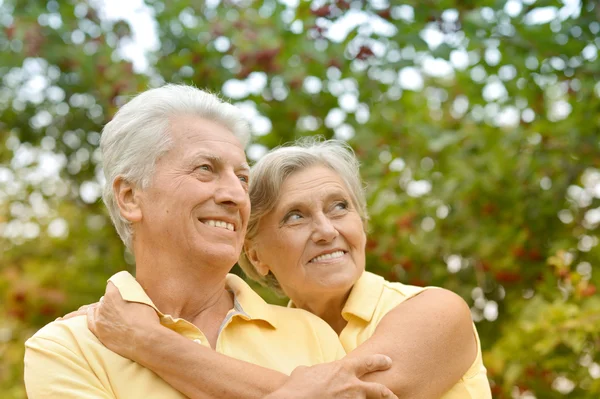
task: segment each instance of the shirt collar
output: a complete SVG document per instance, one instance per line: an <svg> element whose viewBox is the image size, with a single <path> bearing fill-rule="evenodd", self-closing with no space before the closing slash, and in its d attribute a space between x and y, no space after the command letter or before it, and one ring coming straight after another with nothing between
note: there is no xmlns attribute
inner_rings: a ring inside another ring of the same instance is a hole
<svg viewBox="0 0 600 399"><path fill-rule="evenodd" d="M267 322L276 329L276 316L269 305L257 294L239 277L229 273L226 278L226 287L234 293L234 309L239 315L247 320L261 320ZM147 305L153 308L159 316L161 323L175 321L179 320L162 313L155 305L135 278L128 271L121 271L112 276L108 281L112 282L116 287L125 301L139 303Z"/></svg>
<svg viewBox="0 0 600 399"><path fill-rule="evenodd" d="M272 307L276 305L271 305L264 301L246 282L236 275L232 274L228 274L226 278L226 286L233 292L235 299L235 304L236 310L240 312L240 316L252 320L261 320L269 323L272 327L277 328L277 319Z"/></svg>
<svg viewBox="0 0 600 399"><path fill-rule="evenodd" d="M354 285L348 298L342 310L342 316L347 322L351 314L367 322L371 321L383 290L385 280L381 276L365 271ZM290 300L288 303L288 307L296 308L295 304Z"/></svg>
<svg viewBox="0 0 600 399"><path fill-rule="evenodd" d="M113 283L120 293L122 298L126 301L140 303L152 307L162 318L164 315L154 304L140 284L137 281L128 271L121 271L110 277L108 281Z"/></svg>
<svg viewBox="0 0 600 399"><path fill-rule="evenodd" d="M384 280L381 276L365 271L354 285L350 294L342 310L342 316L345 320L349 320L350 314L367 322L371 321L384 288Z"/></svg>

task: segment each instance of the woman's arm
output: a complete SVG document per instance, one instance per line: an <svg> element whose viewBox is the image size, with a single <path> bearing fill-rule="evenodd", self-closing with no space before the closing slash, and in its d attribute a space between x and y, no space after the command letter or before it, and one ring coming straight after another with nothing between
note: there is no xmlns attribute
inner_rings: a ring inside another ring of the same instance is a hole
<svg viewBox="0 0 600 399"><path fill-rule="evenodd" d="M373 336L349 354L346 358L374 353L382 353L392 357L392 366L388 371L373 373L365 376L365 380L382 383L389 388L400 398L423 399L432 399L440 397L460 380L475 360L477 353L477 342L474 334L470 310L462 298L448 290L431 288L399 305L385 316L378 325Z"/></svg>
<svg viewBox="0 0 600 399"><path fill-rule="evenodd" d="M172 386L192 399L217 398L308 399L338 399L342 397L378 399L382 398L397 399L395 395L382 384L361 381L360 377L368 373L389 369L391 362L389 358L381 355L370 355L307 367L297 367L290 376L265 368L228 357L210 349L197 344L164 327L157 328L144 346L152 350L139 349L136 356L138 363L154 371Z"/></svg>
<svg viewBox="0 0 600 399"><path fill-rule="evenodd" d="M196 343L158 324L150 329L148 335L143 344L136 345L136 350L131 352L130 358L143 366L152 370L172 386L192 399L229 398L263 398L282 387L288 378L285 374L269 369L257 366L222 355L211 349Z"/></svg>
<svg viewBox="0 0 600 399"><path fill-rule="evenodd" d="M271 399L296 398L334 398L345 397L368 398L395 398L391 391L379 383L364 382L360 379L364 374L389 369L392 363L386 355L370 355L309 367L298 367L290 376L220 354L213 350L198 344L160 325L157 314L151 307L141 304L123 301L117 288L109 282L104 300L83 310L87 313L89 329L110 349L152 370L172 386L187 396L194 399L217 398L237 398L250 399L267 397Z"/></svg>

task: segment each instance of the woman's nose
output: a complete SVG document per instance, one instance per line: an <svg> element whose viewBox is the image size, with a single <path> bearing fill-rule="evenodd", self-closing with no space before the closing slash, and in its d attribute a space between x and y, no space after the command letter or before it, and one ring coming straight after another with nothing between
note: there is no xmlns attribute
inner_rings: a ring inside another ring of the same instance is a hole
<svg viewBox="0 0 600 399"><path fill-rule="evenodd" d="M313 227L312 238L314 242L324 241L329 242L336 238L340 234L330 219L322 214L314 218Z"/></svg>

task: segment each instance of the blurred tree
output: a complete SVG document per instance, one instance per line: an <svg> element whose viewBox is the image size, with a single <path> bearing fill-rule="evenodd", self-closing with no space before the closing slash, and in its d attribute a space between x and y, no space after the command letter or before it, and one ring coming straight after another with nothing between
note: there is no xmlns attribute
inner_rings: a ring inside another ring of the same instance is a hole
<svg viewBox="0 0 600 399"><path fill-rule="evenodd" d="M268 149L301 136L317 134L349 140L362 160L371 211L368 268L391 280L448 287L463 296L470 305L479 330L495 398L597 398L600 394L600 299L596 292L600 277L594 266L600 258L597 235L600 215L600 4L591 0L582 2L542 0L404 2L345 0L304 2L230 0L203 2L146 0L156 20L159 48L147 54L149 69L135 72L131 62L123 59L123 46L131 40L131 28L126 21L109 21L85 1L0 0L0 238L0 358L0 389L8 399L25 397L22 381L23 342L46 322L102 295L107 276L132 264L112 227L98 195L103 182L97 147L101 128L127 96L164 82L186 82L225 94L250 118L255 140L247 155L256 160Z"/></svg>

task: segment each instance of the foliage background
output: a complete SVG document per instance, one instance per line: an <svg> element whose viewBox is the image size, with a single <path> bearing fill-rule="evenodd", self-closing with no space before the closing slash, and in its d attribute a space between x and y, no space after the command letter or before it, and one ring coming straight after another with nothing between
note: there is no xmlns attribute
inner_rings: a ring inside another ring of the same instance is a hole
<svg viewBox="0 0 600 399"><path fill-rule="evenodd" d="M362 162L372 216L368 261L369 268L391 280L448 287L463 296L471 306L479 332L495 398L596 398L600 396L600 312L597 232L600 221L600 2L592 1L511 0L388 2L384 0L288 1L145 1L156 20L159 45L147 54L149 67L139 72L123 56L127 42L131 49L131 27L126 21L108 21L95 6L82 1L0 0L0 359L0 390L3 398L23 398L22 373L23 342L45 323L101 296L107 276L132 266L98 198L102 180L97 146L101 130L127 96L164 82L184 82L224 93L251 118L256 142L247 153L256 160L267 149L300 136L316 134L350 140Z"/></svg>

